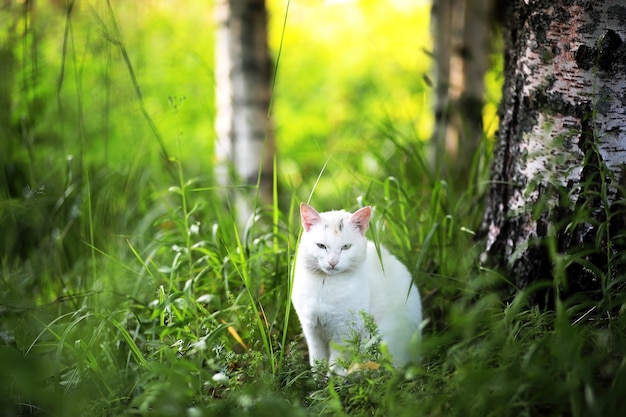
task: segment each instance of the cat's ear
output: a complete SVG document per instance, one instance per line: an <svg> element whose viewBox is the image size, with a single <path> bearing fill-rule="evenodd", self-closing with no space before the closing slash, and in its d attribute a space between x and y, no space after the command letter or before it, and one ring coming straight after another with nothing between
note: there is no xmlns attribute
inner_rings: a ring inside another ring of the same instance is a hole
<svg viewBox="0 0 626 417"><path fill-rule="evenodd" d="M321 217L317 211L312 207L302 202L300 206L301 220L302 224L305 231L308 232L313 226L321 221Z"/></svg>
<svg viewBox="0 0 626 417"><path fill-rule="evenodd" d="M358 228L362 235L364 235L368 229L371 215L371 207L367 206L360 209L353 214L350 219L350 222Z"/></svg>

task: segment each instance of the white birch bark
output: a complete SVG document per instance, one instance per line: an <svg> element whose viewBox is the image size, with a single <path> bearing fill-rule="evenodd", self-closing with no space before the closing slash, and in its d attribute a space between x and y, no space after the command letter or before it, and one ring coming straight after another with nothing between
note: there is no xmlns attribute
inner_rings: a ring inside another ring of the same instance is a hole
<svg viewBox="0 0 626 417"><path fill-rule="evenodd" d="M516 0L509 10L506 23L505 68L505 82L500 110L500 126L492 171L492 182L483 223L486 245L483 260L493 258L512 274L512 279L521 287L538 278L549 278L552 265L544 250L532 245L553 232L559 240L556 244L563 249L595 241L596 230L592 224L572 230L556 230L556 216L566 208L571 209L592 203L590 214L606 218L607 206L623 196L618 192L626 160L626 4L621 0ZM606 199L591 196L603 187L607 188Z"/></svg>
<svg viewBox="0 0 626 417"><path fill-rule="evenodd" d="M268 118L270 95L270 78L271 64L267 42L267 14L264 0L216 0L216 18L218 25L215 44L216 105L217 109L215 127L217 136L216 151L218 181L223 186L247 186L248 188L231 193L235 199L240 224L244 224L251 213L260 170L262 170L259 193L261 202L271 202L274 143L273 135Z"/></svg>

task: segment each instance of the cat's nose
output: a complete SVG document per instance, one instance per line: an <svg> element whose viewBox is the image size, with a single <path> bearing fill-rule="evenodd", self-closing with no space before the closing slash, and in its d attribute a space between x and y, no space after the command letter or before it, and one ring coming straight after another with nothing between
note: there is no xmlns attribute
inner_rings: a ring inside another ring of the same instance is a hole
<svg viewBox="0 0 626 417"><path fill-rule="evenodd" d="M334 269L337 264L338 264L338 260L336 259L329 259L328 264L329 262L330 267Z"/></svg>

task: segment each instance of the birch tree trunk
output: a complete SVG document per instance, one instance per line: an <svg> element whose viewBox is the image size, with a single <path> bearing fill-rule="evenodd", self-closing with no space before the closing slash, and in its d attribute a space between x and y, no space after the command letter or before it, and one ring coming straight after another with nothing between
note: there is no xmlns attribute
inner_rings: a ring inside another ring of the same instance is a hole
<svg viewBox="0 0 626 417"><path fill-rule="evenodd" d="M553 290L565 293L598 292L606 288L606 280L621 272L610 268L620 256L619 237L625 230L622 188L626 158L626 4L621 0L515 0L509 3L505 21L505 78L499 114L500 124L491 175L491 183L481 230L486 246L481 258L503 269L518 289L545 278L556 284L545 293L537 292L533 301L540 304L554 295ZM557 256L555 254L576 254L571 258L561 257L561 262L567 262L566 277L555 277Z"/></svg>
<svg viewBox="0 0 626 417"><path fill-rule="evenodd" d="M225 187L244 185L233 193L239 224L244 224L252 212L253 200L257 193L256 186L259 185L258 194L261 202L271 203L273 171L274 139L268 115L271 90L271 64L267 42L267 13L264 0L217 0L216 5L216 14L218 26L216 37L216 102L217 106L216 123L217 144L216 151L218 181ZM262 177L259 183L259 171Z"/></svg>
<svg viewBox="0 0 626 417"><path fill-rule="evenodd" d="M444 164L440 167L443 172L457 176L465 176L470 168L471 160L483 136L482 111L484 100L484 78L489 65L490 31L492 0L435 0L433 4L434 50L435 72L435 127L432 139L436 164Z"/></svg>

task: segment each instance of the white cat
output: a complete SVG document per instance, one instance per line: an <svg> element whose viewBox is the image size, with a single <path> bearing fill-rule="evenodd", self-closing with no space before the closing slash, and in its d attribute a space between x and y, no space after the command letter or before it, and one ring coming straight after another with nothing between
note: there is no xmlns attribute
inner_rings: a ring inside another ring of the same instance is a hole
<svg viewBox="0 0 626 417"><path fill-rule="evenodd" d="M303 203L300 207L303 232L296 260L292 296L292 302L301 323L309 350L310 363L312 367L320 360L329 363L331 371L341 375L347 373L336 361L342 357L341 350L335 347L342 345L363 322L360 311L372 316L382 339L392 357L394 366L399 367L410 361L413 357L410 350L412 337L418 334L422 317L420 296L406 267L384 248L380 247L380 257L373 242L368 241L365 236L372 212L370 207L365 207L352 214L342 210L319 213L313 208Z"/></svg>

